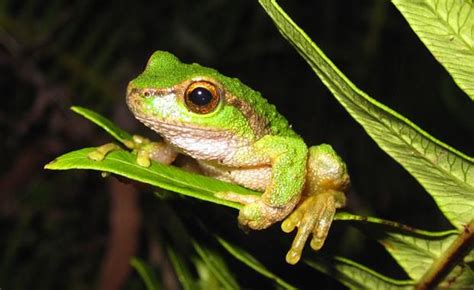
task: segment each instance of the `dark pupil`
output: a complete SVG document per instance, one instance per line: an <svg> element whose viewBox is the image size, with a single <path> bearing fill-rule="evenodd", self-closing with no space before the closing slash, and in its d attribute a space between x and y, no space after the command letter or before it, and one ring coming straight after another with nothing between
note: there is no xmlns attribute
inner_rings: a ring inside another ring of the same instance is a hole
<svg viewBox="0 0 474 290"><path fill-rule="evenodd" d="M210 103L212 99L212 95L210 91L204 88L195 88L189 95L188 97L190 101L196 105L200 106L204 106Z"/></svg>

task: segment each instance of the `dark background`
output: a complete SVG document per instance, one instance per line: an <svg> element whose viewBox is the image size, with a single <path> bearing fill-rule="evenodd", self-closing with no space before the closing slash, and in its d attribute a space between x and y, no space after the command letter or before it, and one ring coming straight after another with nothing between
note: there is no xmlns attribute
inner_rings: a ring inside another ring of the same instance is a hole
<svg viewBox="0 0 474 290"><path fill-rule="evenodd" d="M123 128L133 132L153 136L134 119L125 106L124 94L127 82L140 73L153 50L168 50L187 62L197 62L217 69L226 75L236 77L260 92L284 114L309 144L330 143L347 163L352 179L348 211L390 219L428 230L440 230L451 228L422 187L400 166L377 147L362 129L335 100L304 61L282 37L256 1L134 1L0 0L0 91L2 103L0 115L0 285L3 289L141 289L141 281L128 265L129 256L138 256L151 263L168 290L178 288L164 248L174 234L171 220L178 218L190 235L213 247L208 233L218 232L234 243L246 248L274 272L301 288L341 288L340 284L302 264L292 267L282 262L291 237L281 234L277 225L268 231L246 234L237 229L235 210L163 193L166 198L157 199L150 188L141 189L112 178L102 179L97 172L72 171L64 172L45 171L42 166L61 154L84 147L99 145L110 141L111 137L69 110L70 105L85 106L111 118ZM371 96L399 112L436 137L469 155L473 155L474 110L470 99L459 90L445 70L434 59L390 2L377 0L327 1L283 1L282 6L352 81ZM393 277L407 278L379 245L352 229L336 222L324 252L348 256ZM272 285L215 246L243 287L256 289Z"/></svg>

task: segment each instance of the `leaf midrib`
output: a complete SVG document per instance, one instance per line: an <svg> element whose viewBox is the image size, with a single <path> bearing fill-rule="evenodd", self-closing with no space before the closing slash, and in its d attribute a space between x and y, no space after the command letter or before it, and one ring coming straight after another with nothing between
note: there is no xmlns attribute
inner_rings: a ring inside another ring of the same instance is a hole
<svg viewBox="0 0 474 290"><path fill-rule="evenodd" d="M434 138L425 132L409 120L398 113L388 108L384 105L375 101L367 96L351 82L340 75L343 73L338 70L334 70L341 79L351 87L358 96L367 101L379 109L392 116L404 125L408 125L407 126L432 142L434 146L439 146L449 154L457 155L458 158L467 160L465 162L474 162L474 158L472 158L463 154ZM365 112L380 124L390 131L393 135L397 136L399 140L414 151L418 156L427 161L435 168L443 172L453 180L460 186L466 186L472 192L474 192L474 186L467 182L462 180L457 176L439 166L432 160L423 155L418 149L410 144L403 138L390 126L385 122L380 122L376 115L366 108L362 106L351 97L347 97L346 99L351 101L352 104ZM333 87L338 88L338 90L344 91L344 89L333 82L329 76L327 76L328 81L332 83ZM466 173L472 168L473 164L469 164L470 166ZM324 59L327 65L331 66L331 64ZM360 123L364 128L366 124ZM397 161L399 163L405 168L405 165ZM415 175L414 177L418 179Z"/></svg>
<svg viewBox="0 0 474 290"><path fill-rule="evenodd" d="M470 51L474 53L474 47L473 47L468 43L467 43L461 35L457 33L455 29L450 25L448 21L445 20L429 2L430 1L424 1L431 11L440 21L441 22L447 27L454 36L459 36L456 38L461 39L461 42L463 42L465 46L469 48ZM471 13L470 11L468 17L466 17L466 21L463 25L467 22ZM464 2L465 5L470 5L472 10L472 6L470 3ZM462 27L464 26L460 26L460 30ZM449 7L452 9L453 6ZM459 17L459 12L457 16ZM438 2L439 5L439 1L435 1ZM448 14L451 12L450 10Z"/></svg>
<svg viewBox="0 0 474 290"><path fill-rule="evenodd" d="M106 158L112 161L127 165L132 167L136 169L147 171L148 174L153 175L155 174L160 176L162 178L166 179L170 179L169 177L165 175L160 173L160 171L155 171L148 167L143 167L137 164L134 164L116 157L117 156L107 156ZM181 181L181 179L171 179L175 185L176 184L181 185L181 187L184 187L191 188L204 191L210 194L214 195L214 192L209 190L206 188L204 188L192 185L189 184ZM72 156L74 157L70 157L66 160L83 160L83 157L78 157ZM119 174L123 173L122 171L118 170L114 170L112 169L111 173ZM161 164L161 165L166 166L171 166L169 165L165 165ZM129 177L126 174L125 177Z"/></svg>

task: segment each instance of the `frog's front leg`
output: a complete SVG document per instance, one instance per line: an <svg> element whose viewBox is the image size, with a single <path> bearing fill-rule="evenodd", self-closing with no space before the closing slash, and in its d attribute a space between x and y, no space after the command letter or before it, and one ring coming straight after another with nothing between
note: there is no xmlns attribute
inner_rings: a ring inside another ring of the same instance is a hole
<svg viewBox="0 0 474 290"><path fill-rule="evenodd" d="M295 210L285 220L282 224L282 230L286 232L292 232L295 227L299 227L291 248L287 254L286 259L288 263L293 264L297 263L300 259L303 248L310 234L313 235L310 245L315 250L319 250L322 246L326 238L337 208L344 206L345 202L345 197L344 193L347 189L349 185L349 177L345 164L342 160L329 145L323 144L323 145L311 147L309 151L307 180L305 186L302 199Z"/></svg>
<svg viewBox="0 0 474 290"><path fill-rule="evenodd" d="M302 140L295 138L276 136L269 136L264 137L256 142L251 150L241 155L237 154L235 158L242 159L244 163L253 159L265 159L267 164L271 166L271 178L264 192L261 196L256 196L242 195L230 192L218 193L218 197L242 203L245 206L240 210L238 219L241 226L248 227L252 229L263 229L285 218L293 209L300 199L305 180L306 172L307 148Z"/></svg>
<svg viewBox="0 0 474 290"><path fill-rule="evenodd" d="M163 141L154 142L144 137L135 134L131 140L127 140L123 143L127 148L132 150L137 156L137 162L140 166L149 167L151 163L150 159L164 164L171 164L176 158L178 154L170 145ZM109 143L98 147L87 156L91 159L98 161L103 160L110 152L121 149L116 143Z"/></svg>

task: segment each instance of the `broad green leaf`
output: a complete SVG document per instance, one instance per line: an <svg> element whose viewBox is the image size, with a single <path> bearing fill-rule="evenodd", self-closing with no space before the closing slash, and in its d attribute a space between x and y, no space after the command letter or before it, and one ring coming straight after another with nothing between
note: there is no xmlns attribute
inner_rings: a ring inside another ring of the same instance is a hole
<svg viewBox="0 0 474 290"><path fill-rule="evenodd" d="M441 210L451 222L455 226L460 229L474 218L474 159L456 150L434 138L410 121L391 109L371 98L352 83L328 58L312 40L291 19L274 0L260 0L261 4L283 34L304 58L336 98L357 121L363 126L366 131L382 149L398 162L418 180L431 195Z"/></svg>
<svg viewBox="0 0 474 290"><path fill-rule="evenodd" d="M395 259L411 278L418 281L436 261L441 258L443 254L452 243L456 239L458 235L448 234L445 236L436 237L424 236L418 236L409 232L398 232L395 228L392 232L384 228L384 233L378 236L378 240ZM377 231L375 231L370 234L376 235Z"/></svg>
<svg viewBox="0 0 474 290"><path fill-rule="evenodd" d="M162 289L159 285L158 280L157 280L153 271L150 266L140 259L136 258L133 258L130 263L131 263L132 267L137 271L145 285L147 290L157 290Z"/></svg>
<svg viewBox="0 0 474 290"><path fill-rule="evenodd" d="M240 288L224 261L218 254L211 250L207 248L203 247L196 242L193 242L194 247L199 256L203 261L212 273L219 281L225 289L240 289Z"/></svg>
<svg viewBox="0 0 474 290"><path fill-rule="evenodd" d="M366 267L348 259L340 257L325 258L319 257L317 259L311 260L304 260L304 263L336 279L346 286L351 289L361 289L388 290L392 289L396 290L403 289L413 289L414 285L414 282L409 280L397 280L389 278Z"/></svg>
<svg viewBox="0 0 474 290"><path fill-rule="evenodd" d="M176 275L181 284L182 288L185 290L192 290L196 289L196 282L182 257L172 248L168 246L167 252L174 269Z"/></svg>
<svg viewBox="0 0 474 290"><path fill-rule="evenodd" d="M449 72L459 87L474 101L474 5L472 0L391 0L394 4L403 15L414 31L435 57Z"/></svg>
<svg viewBox="0 0 474 290"><path fill-rule="evenodd" d="M339 214L338 220L354 221L353 225L364 230L364 232L378 240L413 280L419 280L425 273L437 258L438 259L459 234L456 230L445 231L441 232L432 232L420 230L408 226L393 222L371 217L363 217L345 214Z"/></svg>
<svg viewBox="0 0 474 290"><path fill-rule="evenodd" d="M262 275L272 280L276 283L281 286L285 289L298 289L271 272L262 264L247 252L242 249L241 248L231 244L223 239L219 237L216 238L222 246L233 256L237 259L251 268Z"/></svg>
<svg viewBox="0 0 474 290"><path fill-rule="evenodd" d="M470 233L470 230L460 232L456 230L452 230L437 232L433 232L416 229L412 227L394 222L371 217L358 216L346 213L339 213L336 220L343 220L347 222L351 222L356 227L363 230L367 235L378 240L405 271L412 280L417 281L423 281L425 276L429 275L434 272L439 272L441 268L449 270L447 265L438 266L449 261L454 262L458 265L440 282L439 286L444 287L462 287L474 280L472 270L467 263L469 257L463 258L468 253L453 253L452 249L457 247L457 242L465 232ZM467 243L466 246L472 250L472 244ZM457 262L452 260L457 258Z"/></svg>
<svg viewBox="0 0 474 290"><path fill-rule="evenodd" d="M470 267L468 264L463 264L462 266L458 266L445 278L443 282L439 284L439 288L464 289L469 289L470 286L471 290L474 283L474 272L472 268L472 264ZM454 280L456 282L450 282Z"/></svg>
<svg viewBox="0 0 474 290"><path fill-rule="evenodd" d="M97 170L103 172L107 172L122 176L127 178L159 187L189 196L218 204L240 209L241 205L237 203L221 199L214 196L215 192L230 191L243 194L260 194L258 193L234 184L224 182L211 178L188 172L176 167L164 165L153 161L151 167L145 167L139 166L136 162L136 155L124 150L119 150L109 153L103 161L93 161L86 156L96 148L85 148L80 150L74 151L63 155L57 158L45 166L46 169L57 170L82 169Z"/></svg>
<svg viewBox="0 0 474 290"><path fill-rule="evenodd" d="M132 139L132 136L127 132L121 129L108 119L93 111L86 108L81 107L77 106L74 106L70 109L91 121L102 128L116 139L122 143Z"/></svg>
<svg viewBox="0 0 474 290"><path fill-rule="evenodd" d="M472 268L469 264L463 263L457 266L436 286L440 289L471 289L474 285L474 272Z"/></svg>

